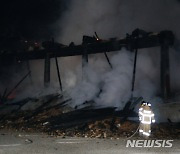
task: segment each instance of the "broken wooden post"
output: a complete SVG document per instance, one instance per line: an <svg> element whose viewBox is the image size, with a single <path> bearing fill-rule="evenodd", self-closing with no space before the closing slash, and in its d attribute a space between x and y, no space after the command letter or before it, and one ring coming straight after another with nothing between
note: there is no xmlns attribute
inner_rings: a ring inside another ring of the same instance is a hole
<svg viewBox="0 0 180 154"><path fill-rule="evenodd" d="M167 100L170 94L170 81L169 66L169 46L167 41L166 41L162 44L161 49L161 87L162 97L166 100Z"/></svg>
<svg viewBox="0 0 180 154"><path fill-rule="evenodd" d="M108 56L106 52L104 52L104 54L109 65L112 70L113 68L113 67Z"/></svg>
<svg viewBox="0 0 180 154"><path fill-rule="evenodd" d="M50 56L48 52L47 52L45 57L44 66L44 86L47 87L49 86L50 82Z"/></svg>
<svg viewBox="0 0 180 154"><path fill-rule="evenodd" d="M56 67L58 78L60 89L61 93L63 91L62 86L61 78L60 73L58 61L57 57L55 52L54 51L55 63L56 63ZM53 37L52 40L52 46L54 49L55 42Z"/></svg>
<svg viewBox="0 0 180 154"><path fill-rule="evenodd" d="M84 54L82 56L82 67L85 68L83 67L87 66L88 62L88 55L86 51L84 51Z"/></svg>
<svg viewBox="0 0 180 154"><path fill-rule="evenodd" d="M85 49L84 52L82 56L82 79L84 80L85 79L86 81L87 77L87 72L85 70L88 64L88 55Z"/></svg>
<svg viewBox="0 0 180 154"><path fill-rule="evenodd" d="M18 86L31 74L30 70L18 83L14 86L6 96L4 94L4 97L8 98L13 92L16 88L17 89Z"/></svg>
<svg viewBox="0 0 180 154"><path fill-rule="evenodd" d="M63 91L62 86L62 84L60 74L59 68L58 61L57 57L55 57L56 66L58 78L59 83L60 87L60 88L61 93Z"/></svg>
<svg viewBox="0 0 180 154"><path fill-rule="evenodd" d="M82 60L82 78L85 78L86 79L86 71L84 70L88 64L88 56L87 45L89 42L89 40L90 42L92 38L91 37L83 36L83 44L82 42L83 47ZM84 75L85 77L83 77Z"/></svg>
<svg viewBox="0 0 180 154"><path fill-rule="evenodd" d="M161 80L161 93L162 97L164 100L166 102L170 96L171 92L170 83L170 77L169 60L169 46L173 45L174 40L174 36L172 32L170 31L164 31L160 33L161 52L160 53L161 61L160 59L161 67L160 65L161 72L160 76Z"/></svg>

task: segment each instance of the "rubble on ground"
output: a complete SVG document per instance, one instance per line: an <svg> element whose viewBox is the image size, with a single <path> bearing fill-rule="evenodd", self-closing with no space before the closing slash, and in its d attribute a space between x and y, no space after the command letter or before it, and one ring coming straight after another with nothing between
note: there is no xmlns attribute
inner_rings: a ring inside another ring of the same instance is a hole
<svg viewBox="0 0 180 154"><path fill-rule="evenodd" d="M36 99L26 99L20 102L11 104L7 104L0 107L0 129L11 129L19 131L38 131L46 133L53 136L60 136L64 137L69 136L83 137L92 138L113 138L117 139L121 137L129 137L135 133L139 125L138 121L123 120L121 111L116 111L114 107L100 108L96 108L86 107L78 109L74 109L69 105L71 100L57 94L53 94L55 95L50 95ZM180 123L156 123L152 125L152 133L151 138L180 138ZM136 133L134 137L139 137L138 133Z"/></svg>

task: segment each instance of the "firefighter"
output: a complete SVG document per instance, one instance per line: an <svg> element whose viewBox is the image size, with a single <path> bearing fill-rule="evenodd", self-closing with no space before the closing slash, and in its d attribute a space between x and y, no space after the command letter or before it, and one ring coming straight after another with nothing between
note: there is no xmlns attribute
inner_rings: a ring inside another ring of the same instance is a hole
<svg viewBox="0 0 180 154"><path fill-rule="evenodd" d="M142 135L147 138L150 136L151 132L151 123L154 123L155 122L153 110L152 112L151 108L151 104L147 102L145 102L143 101L140 108L139 109L139 116L140 124L139 131L140 135Z"/></svg>

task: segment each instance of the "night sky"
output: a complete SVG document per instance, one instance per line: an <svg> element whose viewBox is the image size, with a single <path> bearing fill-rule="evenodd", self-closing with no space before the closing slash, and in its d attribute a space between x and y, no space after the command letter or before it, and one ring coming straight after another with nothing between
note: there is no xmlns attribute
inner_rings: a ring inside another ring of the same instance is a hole
<svg viewBox="0 0 180 154"><path fill-rule="evenodd" d="M5 37L22 37L26 39L47 39L54 36L53 35L57 27L53 27L57 20L59 20L60 22L61 17L66 10L67 10L69 5L70 5L71 0L4 0L0 2L0 38Z"/></svg>
<svg viewBox="0 0 180 154"><path fill-rule="evenodd" d="M0 17L1 21L0 28L0 37L22 37L28 39L39 39L43 38L46 39L53 36L54 31L52 28L53 24L58 20L60 20L62 14L67 8L70 2L70 0L5 0L0 2Z"/></svg>

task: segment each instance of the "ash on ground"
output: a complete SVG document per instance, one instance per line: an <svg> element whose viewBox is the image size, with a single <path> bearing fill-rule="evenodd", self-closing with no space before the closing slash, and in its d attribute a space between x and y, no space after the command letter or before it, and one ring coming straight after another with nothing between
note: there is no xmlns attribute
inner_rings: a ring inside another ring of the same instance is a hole
<svg viewBox="0 0 180 154"><path fill-rule="evenodd" d="M32 132L36 131L46 133L53 136L60 136L64 137L69 136L74 137L101 138L113 138L117 139L123 137L127 138L131 136L135 133L133 137L140 138L137 130L139 125L139 121L124 120L121 111L116 111L114 107L100 108L94 108L92 104L88 106L84 106L75 109L70 106L71 100L66 98L61 95L55 94L32 99L28 98L22 101L18 101L17 103L5 104L0 106L0 129L11 129L15 131L27 131ZM166 138L171 139L180 138L180 123L174 123L170 121L169 122L152 124L152 134L150 138Z"/></svg>

